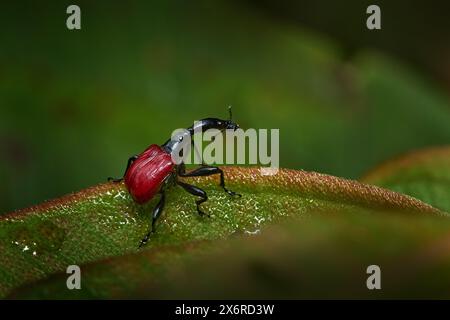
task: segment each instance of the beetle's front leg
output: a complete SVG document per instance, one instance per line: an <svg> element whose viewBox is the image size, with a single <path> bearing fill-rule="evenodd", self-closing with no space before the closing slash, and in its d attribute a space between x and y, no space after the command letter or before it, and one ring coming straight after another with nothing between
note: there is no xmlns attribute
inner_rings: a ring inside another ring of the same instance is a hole
<svg viewBox="0 0 450 320"><path fill-rule="evenodd" d="M124 178L127 172L131 165L138 157L138 155L134 155L128 159L127 166L125 170L124 174L122 178L116 178L108 177L107 181L111 181L115 183L121 182Z"/></svg>

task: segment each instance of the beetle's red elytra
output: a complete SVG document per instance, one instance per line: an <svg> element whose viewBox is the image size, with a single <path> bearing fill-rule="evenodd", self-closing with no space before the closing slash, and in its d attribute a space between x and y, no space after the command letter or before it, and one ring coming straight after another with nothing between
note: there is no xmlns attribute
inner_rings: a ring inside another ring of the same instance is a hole
<svg viewBox="0 0 450 320"><path fill-rule="evenodd" d="M126 173L125 178L125 184L129 192L135 201L140 204L143 204L147 202L157 194L163 182L172 172L175 165L172 161L171 155L164 151L160 146L154 144L149 147L133 161Z"/></svg>
<svg viewBox="0 0 450 320"><path fill-rule="evenodd" d="M173 137L160 146L153 144L139 154L129 158L123 178L118 179L108 178L109 181L118 182L124 180L126 186L130 194L136 203L140 204L144 204L151 200L155 195L160 194L160 200L153 210L152 217L151 228L140 243L139 247L143 246L150 238L151 234L155 232L155 225L163 210L165 203L165 193L167 188L172 184L176 184L182 187L186 191L199 198L196 202L197 212L202 216L210 216L201 210L200 205L208 199L206 192L198 187L178 180L177 176L190 177L206 176L216 174L220 174L220 185L225 192L232 196L236 196L241 197L241 195L230 190L225 187L224 173L219 167L203 165L189 172L186 172L184 163L175 163L172 156L183 142L184 135L188 135L192 137L194 133L199 131L204 132L209 129L217 129L222 131L227 129L236 130L240 127L231 120L231 107L229 110L230 117L227 121L215 118L208 118L195 122L195 125L188 128L181 134Z"/></svg>

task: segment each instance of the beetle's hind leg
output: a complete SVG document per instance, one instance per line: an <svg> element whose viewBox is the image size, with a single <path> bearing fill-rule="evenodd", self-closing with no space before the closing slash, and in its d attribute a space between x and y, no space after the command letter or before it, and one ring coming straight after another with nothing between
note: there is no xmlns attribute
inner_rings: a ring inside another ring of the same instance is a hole
<svg viewBox="0 0 450 320"><path fill-rule="evenodd" d="M177 180L176 183L182 187L188 192L195 196L199 196L201 198L198 200L196 200L196 205L198 214L201 216L207 215L206 216L210 217L210 215L204 212L200 209L200 204L201 204L209 199L205 191L200 188L193 185L187 184L183 182Z"/></svg>
<svg viewBox="0 0 450 320"><path fill-rule="evenodd" d="M122 181L131 165L138 157L138 155L134 155L128 159L127 166L125 170L124 174L122 178L116 178L108 177L107 181L113 181L111 182L117 183Z"/></svg>
<svg viewBox="0 0 450 320"><path fill-rule="evenodd" d="M241 197L242 195L226 188L225 184L224 173L219 167L211 166L203 166L193 170L189 172L187 172L186 173L184 164L180 164L178 168L178 175L184 177L190 177L207 176L216 174L220 174L220 185L226 193L230 195L231 196L236 196Z"/></svg>
<svg viewBox="0 0 450 320"><path fill-rule="evenodd" d="M145 236L141 241L139 247L140 248L147 243L150 237L155 231L155 225L163 210L165 205L165 190L161 190L160 192L161 196L159 201L158 203L153 210L152 215L152 222L151 227L147 234Z"/></svg>

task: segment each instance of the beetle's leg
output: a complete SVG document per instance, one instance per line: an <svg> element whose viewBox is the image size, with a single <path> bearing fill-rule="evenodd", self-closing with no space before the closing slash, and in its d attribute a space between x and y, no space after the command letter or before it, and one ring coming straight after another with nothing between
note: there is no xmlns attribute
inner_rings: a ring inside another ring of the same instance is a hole
<svg viewBox="0 0 450 320"><path fill-rule="evenodd" d="M239 194L226 188L225 184L224 173L220 168L213 166L203 166L188 172L185 171L185 166L183 163L178 166L178 175L184 177L190 177L207 176L215 174L220 174L220 185L224 190L227 193L231 196L236 196L241 197L241 194Z"/></svg>
<svg viewBox="0 0 450 320"><path fill-rule="evenodd" d="M144 245L146 244L150 237L155 231L155 226L156 222L160 216L164 208L165 202L165 190L161 190L160 192L161 196L159 201L158 203L153 210L152 215L152 222L151 227L147 234L145 236L141 241L139 247L140 248Z"/></svg>
<svg viewBox="0 0 450 320"><path fill-rule="evenodd" d="M128 159L127 166L125 170L124 174L122 178L116 178L108 177L107 181L111 181L115 183L120 182L122 181L131 165L138 157L138 155L134 155Z"/></svg>
<svg viewBox="0 0 450 320"><path fill-rule="evenodd" d="M205 215L209 217L211 216L200 209L200 204L206 201L207 201L208 197L205 191L201 189L198 187L191 185L185 183L177 180L176 183L182 187L188 192L195 196L198 196L202 198L198 200L196 200L197 211L201 217Z"/></svg>

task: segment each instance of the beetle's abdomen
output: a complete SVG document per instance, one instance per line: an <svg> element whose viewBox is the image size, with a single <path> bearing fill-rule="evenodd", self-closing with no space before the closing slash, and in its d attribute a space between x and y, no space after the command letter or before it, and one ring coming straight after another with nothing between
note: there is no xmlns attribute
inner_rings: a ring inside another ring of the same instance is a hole
<svg viewBox="0 0 450 320"><path fill-rule="evenodd" d="M163 150L157 145L151 145L141 154L138 157L129 168L125 176L125 183L130 193L136 202L142 204L150 200L159 190L165 178L170 175L174 166L170 155Z"/></svg>

